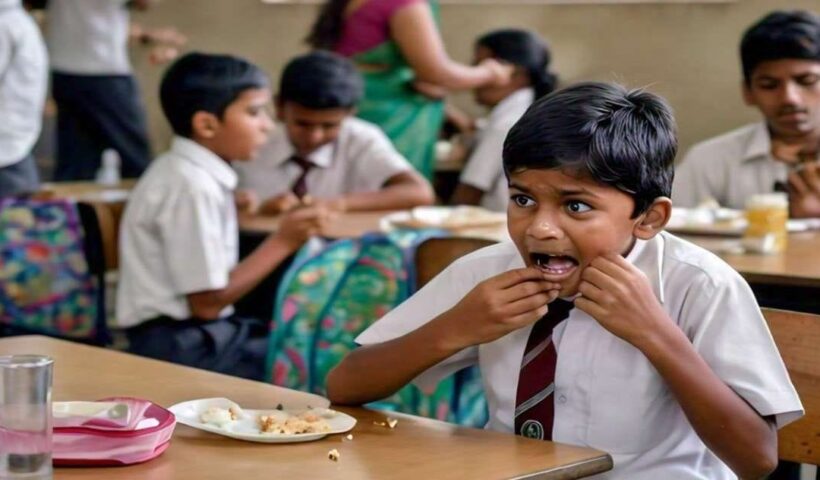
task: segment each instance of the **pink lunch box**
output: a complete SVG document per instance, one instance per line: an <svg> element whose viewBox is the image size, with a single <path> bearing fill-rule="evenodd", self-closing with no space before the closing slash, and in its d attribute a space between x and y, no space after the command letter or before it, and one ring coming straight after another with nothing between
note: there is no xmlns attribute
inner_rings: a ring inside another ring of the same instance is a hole
<svg viewBox="0 0 820 480"><path fill-rule="evenodd" d="M168 410L147 400L117 397L103 399L98 401L123 403L128 406L128 413L125 418L118 420L106 420L78 417L55 420L53 431L53 465L58 466L103 466L126 465L144 462L157 457L169 447L170 441L176 422L175 416Z"/></svg>

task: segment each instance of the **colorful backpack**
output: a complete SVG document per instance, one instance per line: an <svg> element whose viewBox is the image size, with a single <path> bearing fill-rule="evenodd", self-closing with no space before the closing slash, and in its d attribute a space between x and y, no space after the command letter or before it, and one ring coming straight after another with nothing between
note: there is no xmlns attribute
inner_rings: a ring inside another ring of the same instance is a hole
<svg viewBox="0 0 820 480"><path fill-rule="evenodd" d="M36 200L24 198L2 198L0 202L0 334L8 335L37 333L104 344L108 339L108 332L105 326L103 299L103 267L92 269L88 260L93 258L100 266L104 263L98 228L90 237L96 241L86 242L84 223L96 226L93 208L87 205L81 206L65 200Z"/></svg>
<svg viewBox="0 0 820 480"><path fill-rule="evenodd" d="M277 296L273 327L268 350L267 373L274 384L325 395L325 379L329 371L350 351L356 347L355 338L370 325L410 296L415 286L413 263L415 247L428 238L442 236L443 232L436 230L398 230L385 234L376 233L353 239L345 239L306 247L300 252L281 282ZM487 420L486 404L477 367L472 367L442 381L433 392L423 392L410 384L388 399L370 405L377 408L399 411L476 427L482 427Z"/></svg>

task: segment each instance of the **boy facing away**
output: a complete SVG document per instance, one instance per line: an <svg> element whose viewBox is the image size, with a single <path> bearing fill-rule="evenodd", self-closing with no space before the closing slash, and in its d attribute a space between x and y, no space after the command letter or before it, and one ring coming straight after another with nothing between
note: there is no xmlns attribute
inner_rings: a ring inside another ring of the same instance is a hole
<svg viewBox="0 0 820 480"><path fill-rule="evenodd" d="M188 54L177 61L163 77L160 94L163 110L175 133L171 149L150 165L131 195L122 221L120 240L120 285L117 298L117 323L126 330L132 353L247 377L260 378L264 365L267 325L262 321L240 318L233 314L233 305L321 228L325 213L318 208L302 208L284 217L279 231L269 237L243 261L238 263L238 232L234 191L238 180L229 162L251 160L267 139L273 125L268 110L271 95L267 76L256 66L238 58L225 55Z"/></svg>
<svg viewBox="0 0 820 480"><path fill-rule="evenodd" d="M510 186L508 229L513 242L488 247L458 260L419 292L356 338L362 347L350 353L328 376L328 395L335 404L360 404L385 397L412 380L424 390L464 366L479 363L489 407L488 428L600 449L613 455L615 469L599 478L647 479L672 478L760 478L777 464L777 428L801 416L803 409L748 285L734 270L710 253L662 231L671 213L670 194L677 143L673 115L660 97L599 82L569 87L536 102L511 131L504 145L503 159Z"/></svg>
<svg viewBox="0 0 820 480"><path fill-rule="evenodd" d="M353 63L343 57L329 52L319 51L296 57L284 68L276 101L277 116L282 128L275 131L255 162L238 166L240 188L249 190L262 200L260 214L277 214L299 205L303 197L310 196L313 202L337 211L349 211L399 209L430 204L435 200L432 188L396 150L385 134L376 126L353 116L363 93L363 82Z"/></svg>
<svg viewBox="0 0 820 480"><path fill-rule="evenodd" d="M791 217L820 217L820 15L805 11L775 11L765 16L746 31L740 46L743 74L742 92L746 103L757 108L764 117L762 121L745 126L693 146L679 166L673 191L674 204L685 207L693 207L707 198L712 198L725 207L742 209L751 195L781 190L788 192Z"/></svg>

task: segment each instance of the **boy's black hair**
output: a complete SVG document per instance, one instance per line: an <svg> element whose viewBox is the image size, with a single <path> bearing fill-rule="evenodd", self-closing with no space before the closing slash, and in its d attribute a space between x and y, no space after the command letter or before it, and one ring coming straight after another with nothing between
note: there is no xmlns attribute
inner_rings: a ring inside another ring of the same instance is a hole
<svg viewBox="0 0 820 480"><path fill-rule="evenodd" d="M534 103L510 131L505 141L503 151L503 165L507 175L527 169L565 169L575 173L588 175L594 180L611 186L631 195L635 201L634 217L645 211L656 198L671 195L673 165L677 150L676 126L671 109L663 99L643 90L628 90L621 85L593 82L577 84L549 95Z"/></svg>
<svg viewBox="0 0 820 480"><path fill-rule="evenodd" d="M204 111L214 114L221 118L227 108L243 92L249 89L270 88L269 77L257 66L236 56L198 53L189 53L180 58L169 67L162 80L160 88L160 97L162 109L174 132L178 135L189 138L192 134L192 118L197 111Z"/></svg>
<svg viewBox="0 0 820 480"><path fill-rule="evenodd" d="M278 102L292 102L307 108L321 110L339 108L353 108L362 98L364 89L363 80L353 63L346 58L334 53L326 51L315 51L292 59L286 66L281 77L278 98Z"/></svg>
<svg viewBox="0 0 820 480"><path fill-rule="evenodd" d="M476 41L476 45L485 47L492 52L493 57L524 68L527 72L536 94L536 99L552 92L555 88L557 81L556 75L548 70L551 60L551 53L547 42L534 33L526 30L518 29L502 29L490 32L482 36Z"/></svg>
<svg viewBox="0 0 820 480"><path fill-rule="evenodd" d="M755 68L762 62L785 59L799 59L816 61L820 62L820 16L808 11L797 10L793 11L775 11L770 13L746 30L741 41L740 51L744 80L748 86Z"/></svg>

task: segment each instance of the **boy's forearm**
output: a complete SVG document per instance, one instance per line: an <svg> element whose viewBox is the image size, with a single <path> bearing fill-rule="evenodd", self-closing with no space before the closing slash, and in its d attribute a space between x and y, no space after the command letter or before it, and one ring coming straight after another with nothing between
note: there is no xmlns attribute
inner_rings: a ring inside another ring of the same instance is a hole
<svg viewBox="0 0 820 480"><path fill-rule="evenodd" d="M243 260L230 272L228 285L224 289L194 295L202 295L208 304L204 306L198 302L196 306L192 305L193 315L208 319L216 319L221 311L226 307L234 304L258 284L278 266L285 259L296 251L298 247L287 242L276 236L270 236L247 257ZM197 306L200 311L196 312Z"/></svg>
<svg viewBox="0 0 820 480"><path fill-rule="evenodd" d="M741 478L760 478L769 473L777 464L777 435L773 423L764 418L721 380L698 353L685 335L677 326L670 324L669 328L648 340L646 344L639 347L653 364L677 399L688 419L703 442Z"/></svg>
<svg viewBox="0 0 820 480"><path fill-rule="evenodd" d="M400 389L424 371L461 350L455 342L448 341L447 324L448 311L427 324L399 338L385 342L361 347L351 352L327 376L327 390L329 399L335 404L357 405L386 398Z"/></svg>
<svg viewBox="0 0 820 480"><path fill-rule="evenodd" d="M423 205L431 205L435 199L433 192L428 186L416 184L398 184L384 187L380 191L354 193L348 194L341 197L346 211L389 210L405 209Z"/></svg>

